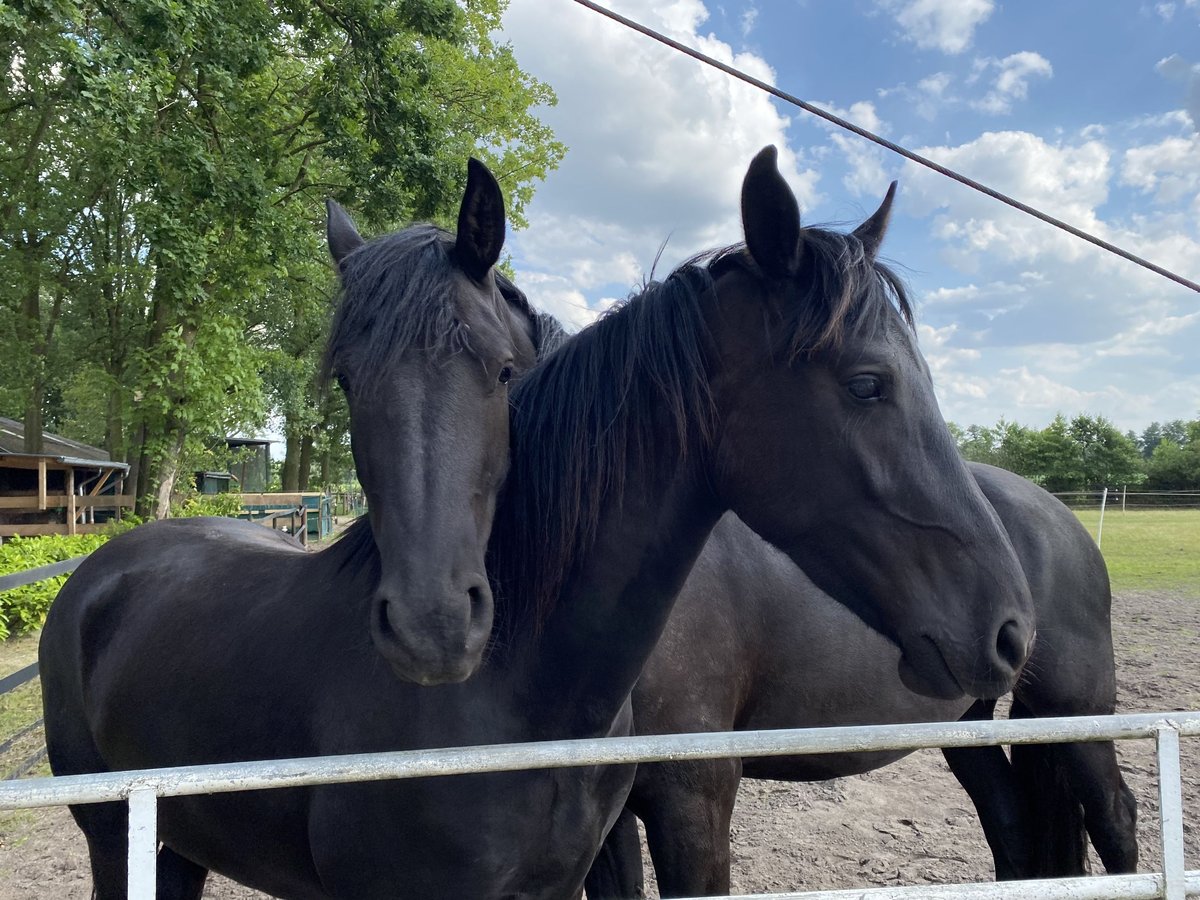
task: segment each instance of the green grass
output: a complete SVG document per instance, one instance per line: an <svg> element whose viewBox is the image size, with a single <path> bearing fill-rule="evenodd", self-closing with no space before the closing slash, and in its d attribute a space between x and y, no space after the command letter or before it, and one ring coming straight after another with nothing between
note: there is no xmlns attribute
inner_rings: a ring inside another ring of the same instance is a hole
<svg viewBox="0 0 1200 900"><path fill-rule="evenodd" d="M1101 548L1108 566L1114 589L1175 587L1200 590L1200 510L1154 509L1121 510L1110 506L1104 516ZM1081 521L1092 535L1096 537L1099 520L1099 509L1076 510Z"/></svg>
<svg viewBox="0 0 1200 900"><path fill-rule="evenodd" d="M41 687L39 678L0 696L0 742L4 741L41 716ZM30 634L12 638L0 643L0 676L14 672L35 661L37 656L38 634ZM43 742L41 728L26 735L0 756L0 777L5 777L36 752ZM31 774L48 774L48 765L44 761ZM7 828L6 819L0 820L0 828Z"/></svg>

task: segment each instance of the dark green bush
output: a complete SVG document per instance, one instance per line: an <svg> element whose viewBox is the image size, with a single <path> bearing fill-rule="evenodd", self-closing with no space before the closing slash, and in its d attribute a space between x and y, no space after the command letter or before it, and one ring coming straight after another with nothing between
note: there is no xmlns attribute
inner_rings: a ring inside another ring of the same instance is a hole
<svg viewBox="0 0 1200 900"><path fill-rule="evenodd" d="M121 523L111 523L102 533L76 536L54 535L34 537L12 537L0 544L0 575L22 571L84 555L98 548L110 538L139 524L141 519L128 514ZM43 623L49 606L68 576L63 575L0 593L0 642L13 635L38 629ZM241 510L241 500L238 494L194 495L173 508L172 512L175 517L207 516L236 516Z"/></svg>
<svg viewBox="0 0 1200 900"><path fill-rule="evenodd" d="M35 537L13 537L0 544L0 575L10 574L50 564L86 554L99 547L110 537L108 533L70 536L58 535ZM11 635L38 629L43 622L49 606L68 576L63 575L0 593L0 641Z"/></svg>

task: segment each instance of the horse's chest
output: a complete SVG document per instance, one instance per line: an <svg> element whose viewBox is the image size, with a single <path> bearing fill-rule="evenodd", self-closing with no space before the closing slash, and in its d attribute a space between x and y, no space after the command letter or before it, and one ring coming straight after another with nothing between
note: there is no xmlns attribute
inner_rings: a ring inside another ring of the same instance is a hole
<svg viewBox="0 0 1200 900"><path fill-rule="evenodd" d="M418 782L322 788L313 809L313 854L324 885L334 896L362 900L370 898L475 898L489 900L561 900L578 892L605 830L619 810L632 776L631 770L590 768L433 779Z"/></svg>

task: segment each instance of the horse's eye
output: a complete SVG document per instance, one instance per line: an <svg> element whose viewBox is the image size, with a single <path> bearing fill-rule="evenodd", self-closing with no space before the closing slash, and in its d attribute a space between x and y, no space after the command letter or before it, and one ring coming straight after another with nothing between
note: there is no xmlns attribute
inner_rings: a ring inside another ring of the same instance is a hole
<svg viewBox="0 0 1200 900"><path fill-rule="evenodd" d="M513 368L509 364L500 369L498 376L498 384L505 385L509 383L513 374Z"/></svg>
<svg viewBox="0 0 1200 900"><path fill-rule="evenodd" d="M879 377L872 375L860 375L851 378L847 384L847 388L853 397L862 400L871 400L882 399L883 393L883 383Z"/></svg>

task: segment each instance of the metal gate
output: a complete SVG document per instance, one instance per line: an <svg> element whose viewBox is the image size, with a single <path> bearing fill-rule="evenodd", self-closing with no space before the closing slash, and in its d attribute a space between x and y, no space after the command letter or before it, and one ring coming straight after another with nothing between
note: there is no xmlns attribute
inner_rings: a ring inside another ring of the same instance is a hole
<svg viewBox="0 0 1200 900"><path fill-rule="evenodd" d="M129 802L129 900L153 900L155 891L156 819L158 797L291 787L309 785L633 762L879 750L1107 740L1154 739L1157 745L1163 861L1162 871L1156 873L985 884L897 887L759 895L758 900L871 898L875 900L915 900L919 898L1038 898L1042 900L1152 900L1178 900L1200 893L1200 871L1185 871L1179 747L1179 737L1200 735L1200 712L849 727L575 740L240 763L32 779L0 785L0 810L120 800Z"/></svg>

